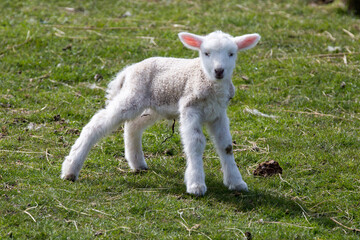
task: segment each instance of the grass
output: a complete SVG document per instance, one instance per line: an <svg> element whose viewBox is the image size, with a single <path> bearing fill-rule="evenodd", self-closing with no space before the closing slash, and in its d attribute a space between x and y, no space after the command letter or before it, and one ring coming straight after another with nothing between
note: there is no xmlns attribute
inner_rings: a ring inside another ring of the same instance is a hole
<svg viewBox="0 0 360 240"><path fill-rule="evenodd" d="M0 238L33 239L249 239L249 232L254 239L358 239L360 224L360 191L359 158L360 140L359 41L360 19L347 14L339 1L329 5L312 5L304 1L259 0L229 1L49 1L19 1L1 0L0 5L0 183ZM235 158L250 189L249 193L238 193L227 190L223 185L218 158L209 140L204 158L208 191L204 197L194 197L185 193L183 178L186 161L183 155L177 125L174 137L162 143L171 133L171 126L161 123L152 127L145 133L143 143L150 170L136 174L130 171L124 158L122 129L99 142L92 150L76 183L59 179L61 164L82 128L96 111L104 105L104 90L113 75L127 65L152 56L196 57L197 53L185 49L177 38L177 32L184 31L205 34L220 29L233 35L257 32L262 36L261 42L256 48L240 54L233 79L237 92L228 109L234 142ZM283 175L266 178L254 177L252 172L258 164L267 160L277 160L283 168ZM263 113L275 115L275 119L251 115L246 109L257 109ZM328 46L341 47L337 52L328 52Z"/></svg>

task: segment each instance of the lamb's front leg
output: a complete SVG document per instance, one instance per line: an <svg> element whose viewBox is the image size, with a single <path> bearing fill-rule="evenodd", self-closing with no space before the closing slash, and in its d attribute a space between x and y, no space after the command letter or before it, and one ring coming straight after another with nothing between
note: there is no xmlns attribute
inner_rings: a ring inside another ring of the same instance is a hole
<svg viewBox="0 0 360 240"><path fill-rule="evenodd" d="M213 141L215 145L221 160L222 168L224 176L223 180L225 185L231 190L244 191L248 191L247 184L243 180L235 161L232 149L232 140L229 128L229 121L225 111L218 119L211 123L207 124L209 132L212 136Z"/></svg>
<svg viewBox="0 0 360 240"><path fill-rule="evenodd" d="M187 158L187 165L185 173L185 183L187 188L187 192L191 194L200 195L204 195L206 191L205 179L205 175L203 167L203 162L202 158L205 146L206 141L202 131L202 126L199 120L199 115L195 112L190 110L185 112L180 115L180 131L184 148L185 153Z"/></svg>

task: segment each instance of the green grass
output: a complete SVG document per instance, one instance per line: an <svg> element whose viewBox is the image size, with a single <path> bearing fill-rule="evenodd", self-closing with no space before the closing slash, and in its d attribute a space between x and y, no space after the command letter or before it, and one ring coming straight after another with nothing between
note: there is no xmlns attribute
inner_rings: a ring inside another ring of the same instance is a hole
<svg viewBox="0 0 360 240"><path fill-rule="evenodd" d="M360 65L359 42L360 19L347 14L338 1L330 5L313 6L304 1L259 0L199 1L21 1L1 0L0 6L0 238L33 239L244 239L247 231L256 239L359 239L359 234L344 227L360 229L360 133ZM235 193L223 187L219 160L209 140L204 157L208 190L204 198L186 195L183 180L186 162L182 149L177 125L174 137L162 143L171 133L171 126L162 122L150 128L144 135L143 146L150 170L136 174L130 171L125 160L122 129L99 142L91 151L77 182L62 181L59 177L62 162L81 129L98 109L104 106L104 90L114 74L127 65L152 56L196 57L197 53L184 48L176 36L182 30L204 35L218 28L235 36L256 31L263 37L256 48L240 54L233 79L237 92L228 109L235 150L235 158L250 189L249 193ZM277 160L283 168L283 175L266 178L254 177L252 173L257 164L267 160ZM247 112L247 108L278 116L274 119L252 115ZM338 46L342 49L335 54L327 51L328 46ZM100 74L102 79L95 81L95 74ZM100 88L90 89L90 84L95 84ZM132 16L122 17L128 10Z"/></svg>

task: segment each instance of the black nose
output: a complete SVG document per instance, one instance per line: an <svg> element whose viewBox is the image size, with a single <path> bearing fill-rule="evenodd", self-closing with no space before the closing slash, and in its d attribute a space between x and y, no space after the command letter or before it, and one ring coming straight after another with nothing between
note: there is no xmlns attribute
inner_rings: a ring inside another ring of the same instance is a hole
<svg viewBox="0 0 360 240"><path fill-rule="evenodd" d="M215 72L216 78L220 79L223 78L224 69L222 68L218 68L214 70Z"/></svg>

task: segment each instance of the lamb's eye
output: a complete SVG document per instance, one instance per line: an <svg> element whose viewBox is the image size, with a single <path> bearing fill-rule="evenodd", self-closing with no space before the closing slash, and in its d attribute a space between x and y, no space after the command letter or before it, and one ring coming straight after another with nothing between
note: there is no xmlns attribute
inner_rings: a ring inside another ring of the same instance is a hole
<svg viewBox="0 0 360 240"><path fill-rule="evenodd" d="M232 57L234 54L233 53L229 53L229 57Z"/></svg>
<svg viewBox="0 0 360 240"><path fill-rule="evenodd" d="M210 55L210 53L208 52L203 53L205 54L205 56L209 57Z"/></svg>

